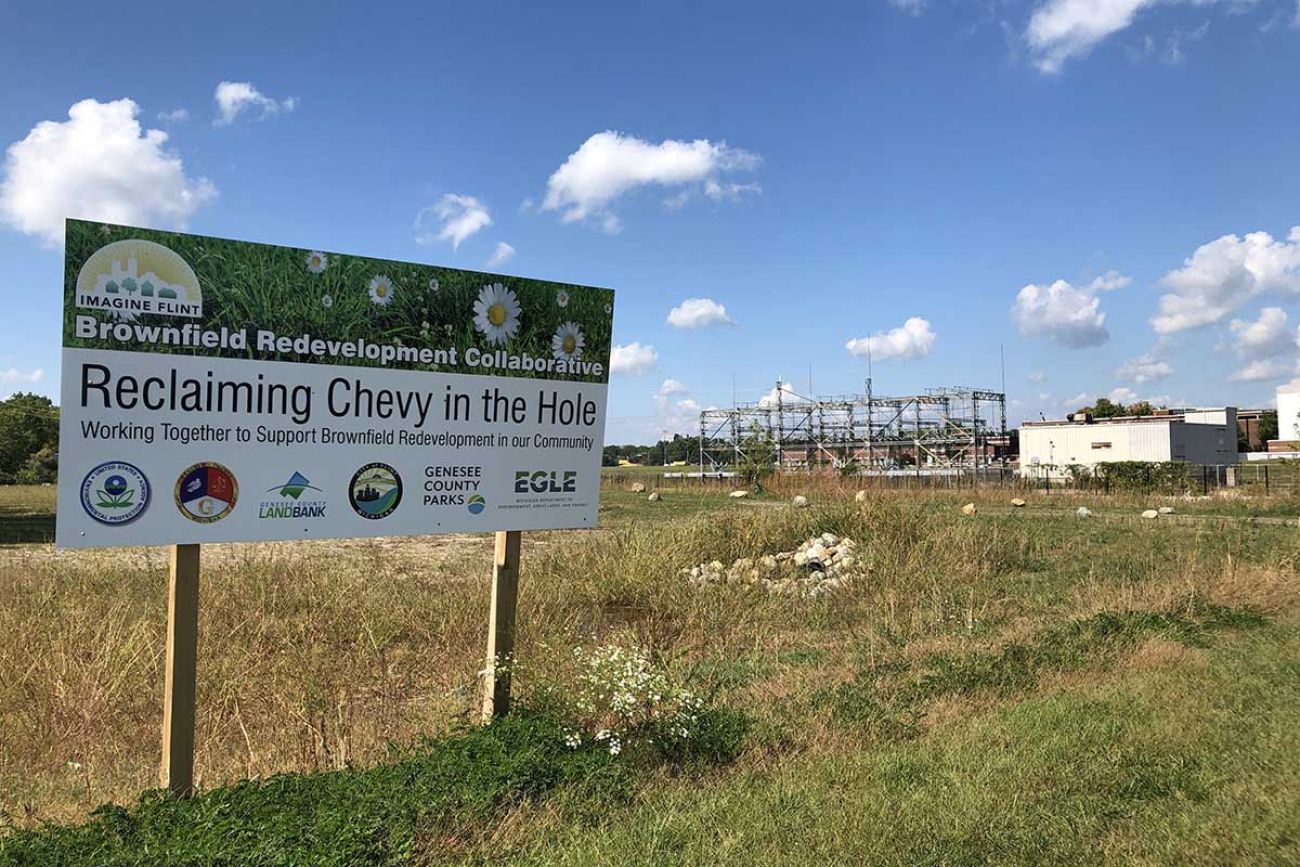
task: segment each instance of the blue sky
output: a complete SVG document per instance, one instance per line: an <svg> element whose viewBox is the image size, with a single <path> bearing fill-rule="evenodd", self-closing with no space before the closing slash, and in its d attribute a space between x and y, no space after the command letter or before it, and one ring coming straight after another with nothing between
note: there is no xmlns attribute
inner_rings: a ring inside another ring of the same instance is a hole
<svg viewBox="0 0 1300 867"><path fill-rule="evenodd" d="M839 393L862 389L870 343L877 392L903 393L940 384L998 385L1003 347L1012 419L1064 413L1081 394L1199 404L1263 405L1296 374L1300 254L1300 9L1295 0L1028 0L1021 2L862 0L853 3L413 4L225 4L209 13L144 2L105 15L100 4L9 3L0 66L0 255L7 264L0 346L0 389L57 393L61 251L49 228L60 215L113 219L229 237L482 269L504 243L515 251L500 271L616 288L620 370L610 382L609 441L654 441L661 429L688 429L699 407L763 396L781 376L802 392Z"/></svg>

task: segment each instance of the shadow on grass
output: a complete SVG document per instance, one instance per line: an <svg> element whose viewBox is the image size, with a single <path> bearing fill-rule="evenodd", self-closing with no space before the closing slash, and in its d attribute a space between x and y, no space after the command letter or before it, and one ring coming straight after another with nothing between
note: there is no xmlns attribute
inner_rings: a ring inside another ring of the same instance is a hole
<svg viewBox="0 0 1300 867"><path fill-rule="evenodd" d="M55 516L53 512L34 512L27 508L17 509L0 506L0 546L53 542L55 533Z"/></svg>

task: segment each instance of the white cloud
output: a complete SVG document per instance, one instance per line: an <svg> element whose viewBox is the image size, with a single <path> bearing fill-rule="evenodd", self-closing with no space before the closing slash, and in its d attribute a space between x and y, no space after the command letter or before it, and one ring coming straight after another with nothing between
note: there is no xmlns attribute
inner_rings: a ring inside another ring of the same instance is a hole
<svg viewBox="0 0 1300 867"><path fill-rule="evenodd" d="M656 398L663 398L675 395L688 393L688 389L686 385L680 381L672 378L666 378L661 384L656 393Z"/></svg>
<svg viewBox="0 0 1300 867"><path fill-rule="evenodd" d="M1218 322L1251 298L1272 291L1300 295L1300 226L1295 226L1286 240L1275 240L1268 232L1253 232L1242 237L1227 235L1201 246L1185 260L1182 268L1170 272L1161 279L1162 285L1172 291L1160 297L1157 314L1150 319L1156 333L1167 334Z"/></svg>
<svg viewBox="0 0 1300 867"><path fill-rule="evenodd" d="M1027 375L1027 379L1036 383L1042 383L1048 380L1046 373L1042 371L1034 371Z"/></svg>
<svg viewBox="0 0 1300 867"><path fill-rule="evenodd" d="M1114 270L1110 270L1095 278L1087 285L1092 292L1107 292L1126 287L1132 283L1132 278Z"/></svg>
<svg viewBox="0 0 1300 867"><path fill-rule="evenodd" d="M713 179L705 181L704 194L716 203L726 200L738 200L747 195L757 195L762 193L762 186L756 183L721 183Z"/></svg>
<svg viewBox="0 0 1300 867"><path fill-rule="evenodd" d="M852 339L846 343L846 349L855 356L868 356L877 361L890 359L911 360L929 355L933 348L936 338L929 321L919 317L911 317L901 326L874 334L869 337Z"/></svg>
<svg viewBox="0 0 1300 867"><path fill-rule="evenodd" d="M178 108L170 111L158 113L157 119L162 122L183 122L189 119L189 113L187 109L183 108Z"/></svg>
<svg viewBox="0 0 1300 867"><path fill-rule="evenodd" d="M218 111L218 116L214 123L219 126L229 125L235 121L239 116L252 109L261 109L260 119L281 112L291 112L297 107L297 100L294 96L279 100L268 97L262 93L250 82L235 82L222 80L215 88L214 98Z"/></svg>
<svg viewBox="0 0 1300 867"><path fill-rule="evenodd" d="M1174 370L1170 364L1148 353L1128 361L1116 370L1116 376L1121 379L1133 382L1139 385L1166 378L1173 374Z"/></svg>
<svg viewBox="0 0 1300 867"><path fill-rule="evenodd" d="M1084 286L1076 286L1064 280L1058 280L1049 285L1028 284L1019 291L1011 310L1012 318L1023 336L1042 337L1071 348L1080 348L1099 345L1109 340L1109 333L1105 325L1106 314L1100 311L1100 301L1095 292L1116 288L1128 279L1111 273Z"/></svg>
<svg viewBox="0 0 1300 867"><path fill-rule="evenodd" d="M26 371L10 367L6 369L0 369L0 384L6 385L33 384L42 381L44 377L44 371L38 368Z"/></svg>
<svg viewBox="0 0 1300 867"><path fill-rule="evenodd" d="M1296 364L1270 358L1254 360L1232 373L1229 378L1235 381L1254 382L1258 381L1273 380L1296 373Z"/></svg>
<svg viewBox="0 0 1300 867"><path fill-rule="evenodd" d="M414 225L416 242L421 245L429 246L440 241L450 241L455 249L470 236L493 223L488 208L477 198L467 195L447 193L436 203L417 212Z"/></svg>
<svg viewBox="0 0 1300 867"><path fill-rule="evenodd" d="M1260 311L1258 319L1253 322L1234 318L1229 324L1229 329L1235 337L1234 351L1243 359L1265 359L1296 351L1296 336L1288 326L1288 317L1283 309L1276 307L1266 307Z"/></svg>
<svg viewBox="0 0 1300 867"><path fill-rule="evenodd" d="M709 298L689 298L669 311L666 322L676 328L689 329L696 329L714 325L734 323L727 313L725 306Z"/></svg>
<svg viewBox="0 0 1300 867"><path fill-rule="evenodd" d="M503 241L499 241L487 263L486 267L491 268L499 267L511 259L516 254L516 249L508 243Z"/></svg>
<svg viewBox="0 0 1300 867"><path fill-rule="evenodd" d="M650 371L657 365L658 353L652 345L643 345L637 342L613 346L611 350L610 371L615 374L634 375L641 375Z"/></svg>
<svg viewBox="0 0 1300 867"><path fill-rule="evenodd" d="M756 190L735 189L718 181L717 176L726 172L752 170L762 161L756 154L701 138L690 142L669 139L656 144L614 131L605 131L591 136L550 176L542 209L560 211L563 222L581 221L593 217L599 220L604 230L613 234L621 228L621 221L609 208L617 198L635 188L651 185L675 188L693 186L718 199ZM674 198L665 203L671 206L685 204L685 199Z"/></svg>
<svg viewBox="0 0 1300 867"><path fill-rule="evenodd" d="M789 382L780 382L757 402L760 408L775 407L779 405L786 406L809 401L807 399L797 394Z"/></svg>
<svg viewBox="0 0 1300 867"><path fill-rule="evenodd" d="M1253 4L1257 0L1046 0L1036 7L1023 35L1039 70L1049 74L1059 73L1067 60L1085 57L1102 41L1132 25L1139 14L1160 4L1182 2L1197 6L1209 6L1219 2L1233 13ZM1176 30L1168 40L1164 58L1168 63L1178 63L1182 58L1181 40L1184 34L1195 40L1200 39L1208 28L1208 21L1186 34ZM1145 38L1147 54L1154 50L1154 41L1149 36Z"/></svg>
<svg viewBox="0 0 1300 867"><path fill-rule="evenodd" d="M919 15L923 9L925 4L925 0L888 0L889 3L896 8L913 15Z"/></svg>
<svg viewBox="0 0 1300 867"><path fill-rule="evenodd" d="M62 244L65 216L127 224L182 228L192 213L218 194L208 179L187 177L180 157L163 148L169 136L161 130L143 130L136 119L140 107L128 98L102 104L89 98L71 106L68 121L44 121L36 125L25 138L8 146L4 178L0 185L0 220L21 232L40 237L48 247Z"/></svg>

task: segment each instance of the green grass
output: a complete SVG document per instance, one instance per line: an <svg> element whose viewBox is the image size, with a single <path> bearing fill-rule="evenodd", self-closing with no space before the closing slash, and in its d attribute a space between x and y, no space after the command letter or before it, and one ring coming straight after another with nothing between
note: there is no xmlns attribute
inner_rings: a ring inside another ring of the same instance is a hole
<svg viewBox="0 0 1300 867"><path fill-rule="evenodd" d="M1204 651L1199 664L1125 673L1113 679L1064 689L949 724L926 738L842 755L810 757L752 770L710 784L671 785L594 827L572 828L485 851L469 862L541 865L799 865L817 863L889 865L1295 864L1300 857L1300 801L1294 797L1300 764L1300 629L1278 625Z"/></svg>

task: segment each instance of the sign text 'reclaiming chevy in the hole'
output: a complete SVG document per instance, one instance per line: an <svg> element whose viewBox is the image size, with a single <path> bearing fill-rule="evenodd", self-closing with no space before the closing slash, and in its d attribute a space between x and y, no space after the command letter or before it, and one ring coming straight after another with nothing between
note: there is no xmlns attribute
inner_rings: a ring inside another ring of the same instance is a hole
<svg viewBox="0 0 1300 867"><path fill-rule="evenodd" d="M67 221L57 543L66 548L584 527L596 525L614 296L610 290L330 253L71 220Z"/></svg>

